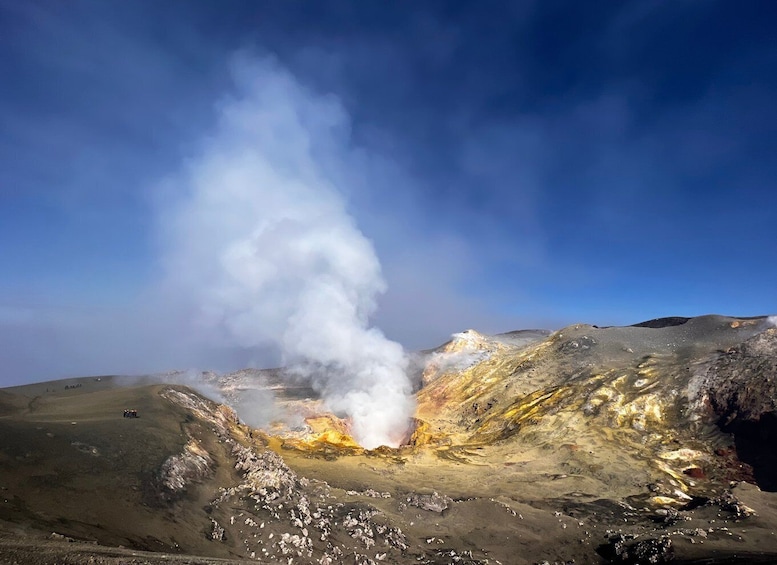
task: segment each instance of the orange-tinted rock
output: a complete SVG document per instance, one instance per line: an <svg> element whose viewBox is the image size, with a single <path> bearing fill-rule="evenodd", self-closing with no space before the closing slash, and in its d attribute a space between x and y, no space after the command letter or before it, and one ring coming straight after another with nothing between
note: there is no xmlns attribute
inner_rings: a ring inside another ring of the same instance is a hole
<svg viewBox="0 0 777 565"><path fill-rule="evenodd" d="M696 479L702 479L706 478L704 471L698 467L691 467L683 471L684 474Z"/></svg>

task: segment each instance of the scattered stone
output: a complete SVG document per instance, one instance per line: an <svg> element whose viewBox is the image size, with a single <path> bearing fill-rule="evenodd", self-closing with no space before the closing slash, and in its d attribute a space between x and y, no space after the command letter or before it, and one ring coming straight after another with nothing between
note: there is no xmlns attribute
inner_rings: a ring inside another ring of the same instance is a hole
<svg viewBox="0 0 777 565"><path fill-rule="evenodd" d="M652 520L659 523L666 527L672 526L678 522L683 520L683 516L676 509L666 507L668 508L660 508L656 510Z"/></svg>
<svg viewBox="0 0 777 565"><path fill-rule="evenodd" d="M740 519L756 516L756 511L742 503L731 491L726 491L720 496L709 501L708 505L716 505L722 510L733 514L733 518Z"/></svg>
<svg viewBox="0 0 777 565"><path fill-rule="evenodd" d="M599 547L597 551L613 564L625 565L662 564L674 559L674 549L670 538L666 536L656 539L648 539L637 541L631 541L637 536L628 536L620 533L610 537L607 543Z"/></svg>
<svg viewBox="0 0 777 565"><path fill-rule="evenodd" d="M454 502L450 497L434 492L431 494L423 494L413 493L407 496L406 501L409 505L420 508L424 510L440 513L447 509Z"/></svg>
<svg viewBox="0 0 777 565"><path fill-rule="evenodd" d="M211 518L211 522L212 528L210 534L210 539L217 541L223 542L226 540L225 529L219 525L217 521Z"/></svg>
<svg viewBox="0 0 777 565"><path fill-rule="evenodd" d="M56 532L52 532L49 537L49 539L62 541L66 541L70 543L75 542L75 539L72 538Z"/></svg>

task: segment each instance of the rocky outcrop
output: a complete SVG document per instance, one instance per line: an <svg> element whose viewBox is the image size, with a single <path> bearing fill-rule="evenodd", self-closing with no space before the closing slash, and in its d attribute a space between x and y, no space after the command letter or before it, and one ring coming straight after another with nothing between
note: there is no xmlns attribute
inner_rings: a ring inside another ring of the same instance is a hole
<svg viewBox="0 0 777 565"><path fill-rule="evenodd" d="M207 508L209 522L202 526L205 537L212 542L234 546L247 558L261 561L303 563L349 563L372 564L382 561L395 562L408 548L408 542L400 528L393 526L390 519L372 505L361 500L345 502L338 500L327 483L320 481L310 481L289 468L281 456L251 439L251 433L246 434L230 409L207 400L187 389L170 388L161 392L163 397L187 409L210 428L224 447L240 479L237 484L220 487L218 495ZM167 500L173 500L188 488L213 472L215 455L206 451L197 441L191 439L182 452L166 459L158 474L159 491ZM368 489L362 492L350 491L346 495L375 499L390 498L390 494ZM433 505L444 499L436 495L429 503Z"/></svg>
<svg viewBox="0 0 777 565"><path fill-rule="evenodd" d="M674 550L671 539L665 536L658 538L635 540L621 534L616 534L609 539L607 544L600 547L600 552L611 564L626 565L659 564L671 562L674 558Z"/></svg>
<svg viewBox="0 0 777 565"><path fill-rule="evenodd" d="M411 493L406 498L406 504L429 511L437 513L441 513L446 510L454 502L450 497L434 492L430 494Z"/></svg>
<svg viewBox="0 0 777 565"><path fill-rule="evenodd" d="M712 365L705 376L701 392L706 398L715 414L720 417L723 426L760 420L763 416L777 411L777 329L772 328L754 336L741 344L727 349Z"/></svg>
<svg viewBox="0 0 777 565"><path fill-rule="evenodd" d="M711 364L699 383L699 397L712 413L723 431L733 433L737 457L752 470L752 478L763 490L777 491L777 454L773 447L777 442L777 329L770 328L737 345L727 349Z"/></svg>
<svg viewBox="0 0 777 565"><path fill-rule="evenodd" d="M371 563L386 560L390 562L408 548L407 540L401 530L390 525L381 512L368 504L337 502L328 484L300 477L288 467L280 456L270 451L258 451L235 443L232 449L236 469L241 472L242 480L238 485L222 489L220 495L212 504L213 512L225 515L226 535L240 541L247 557L254 559L291 560L295 563L340 563L344 562ZM382 494L371 491L366 496L383 498Z"/></svg>
<svg viewBox="0 0 777 565"><path fill-rule="evenodd" d="M213 461L207 451L195 440L190 440L186 445L181 453L168 457L162 465L157 474L157 482L159 486L159 495L166 500L171 500L184 493L191 484L200 482L212 473Z"/></svg>

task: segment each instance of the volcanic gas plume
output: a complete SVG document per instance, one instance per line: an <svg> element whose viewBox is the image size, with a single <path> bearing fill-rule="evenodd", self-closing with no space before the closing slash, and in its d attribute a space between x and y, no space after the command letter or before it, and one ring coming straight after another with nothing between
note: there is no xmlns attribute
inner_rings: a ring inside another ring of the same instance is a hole
<svg viewBox="0 0 777 565"><path fill-rule="evenodd" d="M332 410L350 416L354 436L363 446L396 445L405 433L413 408L411 385L406 374L407 360L402 347L368 324L378 296L386 287L375 251L347 211L343 195L334 182L351 164L347 135L348 118L337 99L310 93L273 60L248 61L245 57L234 64L235 91L220 104L218 127L203 143L199 155L169 182L169 191L176 196L165 215L166 264L170 287L177 296L196 307L195 326L211 339L245 348L257 348L272 343L280 349L284 364L313 383Z"/></svg>

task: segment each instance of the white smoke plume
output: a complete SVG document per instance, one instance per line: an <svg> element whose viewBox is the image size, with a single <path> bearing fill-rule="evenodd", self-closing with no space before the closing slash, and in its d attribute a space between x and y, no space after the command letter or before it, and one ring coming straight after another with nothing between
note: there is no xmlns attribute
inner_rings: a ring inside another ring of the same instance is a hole
<svg viewBox="0 0 777 565"><path fill-rule="evenodd" d="M351 417L353 436L366 448L397 444L405 434L413 408L411 384L406 374L407 359L400 345L389 340L368 322L376 307L376 296L386 289L374 248L356 225L335 182L355 164L348 141L348 118L337 98L310 93L273 59L248 60L242 57L233 66L236 92L219 106L219 122L215 132L204 143L200 154L188 163L184 171L169 180L166 192L174 198L166 208L163 236L169 289L178 300L196 305L195 331L203 332L209 340L251 349L274 344L280 349L284 363L311 378L331 409Z"/></svg>

